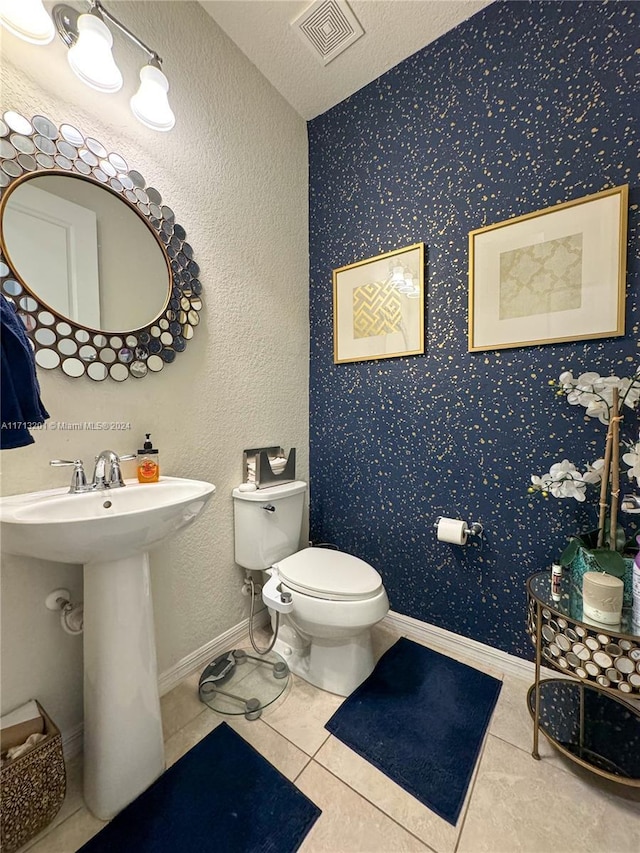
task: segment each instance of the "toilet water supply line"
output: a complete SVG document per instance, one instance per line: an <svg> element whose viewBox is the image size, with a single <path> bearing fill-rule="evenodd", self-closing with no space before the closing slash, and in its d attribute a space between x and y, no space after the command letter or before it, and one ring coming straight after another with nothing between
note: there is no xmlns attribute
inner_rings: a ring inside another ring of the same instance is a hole
<svg viewBox="0 0 640 853"><path fill-rule="evenodd" d="M255 602L256 594L255 583L252 577L247 573L246 581L250 584L251 589L250 594L251 598L250 603L249 632L249 636L252 647L259 655L266 655L271 651L276 641L279 625L279 612L276 610L276 616L273 637L269 645L266 649L260 649L254 640L253 631L253 623Z"/></svg>

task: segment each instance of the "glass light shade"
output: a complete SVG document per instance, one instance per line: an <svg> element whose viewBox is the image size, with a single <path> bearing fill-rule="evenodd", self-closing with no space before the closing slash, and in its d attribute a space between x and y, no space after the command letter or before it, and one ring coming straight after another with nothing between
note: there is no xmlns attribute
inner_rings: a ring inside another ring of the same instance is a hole
<svg viewBox="0 0 640 853"><path fill-rule="evenodd" d="M55 31L53 22L43 5L42 0L0 0L0 22L9 32L27 42L40 45L48 44L54 39Z"/></svg>
<svg viewBox="0 0 640 853"><path fill-rule="evenodd" d="M397 287L404 285L404 271L402 266L395 266L392 270L391 282Z"/></svg>
<svg viewBox="0 0 640 853"><path fill-rule="evenodd" d="M77 77L90 87L105 93L114 93L120 90L123 84L123 77L113 58L111 51L113 40L112 34L104 22L94 14L83 14L78 19L78 40L68 51L68 60L71 67Z"/></svg>
<svg viewBox="0 0 640 853"><path fill-rule="evenodd" d="M175 117L169 105L167 95L169 87L167 78L159 68L148 64L140 70L140 87L130 101L131 110L137 119L146 126L157 131L169 131L175 126Z"/></svg>

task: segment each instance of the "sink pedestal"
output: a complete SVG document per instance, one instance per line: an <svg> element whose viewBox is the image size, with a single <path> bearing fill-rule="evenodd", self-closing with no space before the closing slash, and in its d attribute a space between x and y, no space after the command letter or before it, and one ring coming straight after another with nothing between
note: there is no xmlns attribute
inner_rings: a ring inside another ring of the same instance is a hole
<svg viewBox="0 0 640 853"><path fill-rule="evenodd" d="M86 805L97 818L109 820L151 784L164 771L164 750L160 709L148 553L117 560L84 564L84 794Z"/></svg>

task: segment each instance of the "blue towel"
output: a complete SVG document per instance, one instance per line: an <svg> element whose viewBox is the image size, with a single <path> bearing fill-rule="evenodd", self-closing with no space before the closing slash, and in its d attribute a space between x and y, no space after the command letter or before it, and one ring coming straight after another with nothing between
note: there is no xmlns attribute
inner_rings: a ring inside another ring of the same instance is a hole
<svg viewBox="0 0 640 853"><path fill-rule="evenodd" d="M35 442L29 431L29 425L41 425L49 416L40 399L40 391L36 375L36 368L34 354L28 339L24 325L10 302L0 293L0 346L1 350L0 365L0 450L26 446Z"/></svg>

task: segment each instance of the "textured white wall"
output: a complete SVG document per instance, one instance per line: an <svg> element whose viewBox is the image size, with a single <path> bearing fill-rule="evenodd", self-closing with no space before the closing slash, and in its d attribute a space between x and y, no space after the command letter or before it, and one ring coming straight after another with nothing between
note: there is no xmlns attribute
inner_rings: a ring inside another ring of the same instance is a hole
<svg viewBox="0 0 640 853"><path fill-rule="evenodd" d="M116 95L101 95L80 84L67 66L66 50L59 40L44 48L31 46L2 33L2 109L14 108L29 116L40 112L58 123L70 122L121 154L159 190L186 230L201 269L205 303L200 326L185 352L159 374L121 384L68 378L58 371L40 371L42 395L53 421L130 421L131 431L114 433L50 430L37 432L35 445L2 453L2 488L4 495L65 484L69 469L51 469L47 462L54 458L82 458L89 464L94 454L108 446L121 453L134 451L148 430L160 450L162 473L211 480L218 490L201 519L151 557L159 669L163 670L247 616L247 599L240 596L241 570L234 564L231 489L240 482L242 448L279 443L298 448L298 477L308 477L308 283L307 148L305 123L195 2L117 2L115 11L120 19L162 54L177 122L174 131L162 135L142 127L129 112L128 99L137 87L137 72L144 56L116 33L114 53L125 76L125 88ZM82 719L82 656L80 639L65 635L43 604L46 593L58 586L69 586L76 597L82 596L82 568L4 557L2 568L2 710L7 710L31 696L37 696L64 730Z"/></svg>

